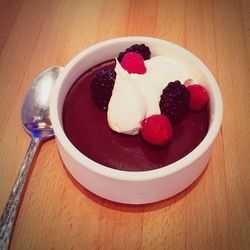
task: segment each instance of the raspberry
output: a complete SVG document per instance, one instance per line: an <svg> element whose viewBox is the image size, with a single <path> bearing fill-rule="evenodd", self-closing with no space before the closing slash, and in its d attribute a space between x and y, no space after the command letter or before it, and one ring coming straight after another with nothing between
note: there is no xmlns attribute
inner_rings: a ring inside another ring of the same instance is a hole
<svg viewBox="0 0 250 250"><path fill-rule="evenodd" d="M130 73L142 74L146 73L146 69L143 58L141 55L134 52L129 52L127 53L126 53L121 62L121 66Z"/></svg>
<svg viewBox="0 0 250 250"><path fill-rule="evenodd" d="M190 94L189 109L193 111L198 111L204 108L207 103L209 99L208 93L207 93L206 89L202 86L198 84L195 84L187 86L187 88Z"/></svg>
<svg viewBox="0 0 250 250"><path fill-rule="evenodd" d="M186 114L188 110L188 106L190 97L189 92L185 86L185 85L181 84L179 80L174 82L170 82L164 89L161 96L159 105L160 105L161 114L166 115L169 119L172 124L175 124L182 120Z"/></svg>
<svg viewBox="0 0 250 250"><path fill-rule="evenodd" d="M93 101L98 108L105 110L107 110L109 101L111 97L115 81L116 76L116 72L114 70L108 69L105 69L97 71L91 82L91 92Z"/></svg>
<svg viewBox="0 0 250 250"><path fill-rule="evenodd" d="M128 48L123 52L120 53L118 57L118 61L121 62L124 56L127 52L135 52L139 54L143 57L144 60L146 60L150 59L151 53L150 49L144 44L135 44L133 45Z"/></svg>
<svg viewBox="0 0 250 250"><path fill-rule="evenodd" d="M171 125L167 117L163 115L153 115L143 120L141 124L141 133L144 140L149 143L155 145L163 145L167 143L172 139L173 135L173 130Z"/></svg>

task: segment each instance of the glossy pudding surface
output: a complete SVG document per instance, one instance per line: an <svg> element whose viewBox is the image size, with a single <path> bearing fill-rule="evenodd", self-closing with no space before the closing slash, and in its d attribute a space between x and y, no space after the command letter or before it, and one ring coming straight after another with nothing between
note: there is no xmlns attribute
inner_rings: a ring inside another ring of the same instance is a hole
<svg viewBox="0 0 250 250"><path fill-rule="evenodd" d="M155 169L173 163L186 155L196 148L207 134L209 122L209 113L206 107L198 112L193 112L189 111L184 120L173 127L173 138L167 145L161 146L157 146L151 145L145 142L140 134L135 136L117 133L110 129L107 120L107 112L96 107L92 100L90 87L91 81L94 76L96 71L102 69L114 69L115 65L114 59L98 65L83 73L72 86L66 97L63 108L63 124L64 130L68 138L77 149L89 158L108 167L121 170L132 171L145 171Z"/></svg>

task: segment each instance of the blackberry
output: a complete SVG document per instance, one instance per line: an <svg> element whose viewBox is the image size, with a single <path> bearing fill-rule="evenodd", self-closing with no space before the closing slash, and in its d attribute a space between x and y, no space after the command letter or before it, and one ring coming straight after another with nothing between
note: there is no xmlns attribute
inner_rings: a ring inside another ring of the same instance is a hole
<svg viewBox="0 0 250 250"><path fill-rule="evenodd" d="M98 71L97 71L91 82L91 91L92 99L96 106L101 109L106 110L107 110L109 101L111 97L113 88L114 86L116 76L116 72L114 70L110 69L103 69Z"/></svg>
<svg viewBox="0 0 250 250"><path fill-rule="evenodd" d="M164 88L160 99L160 104L159 102L161 113L167 116L172 124L175 124L179 122L183 119L186 114L188 110L189 101L190 97L189 91L187 90L186 86L182 84L177 80L178 81L171 82Z"/></svg>
<svg viewBox="0 0 250 250"><path fill-rule="evenodd" d="M118 57L118 61L121 62L124 56L127 52L135 52L139 54L143 57L144 60L146 60L150 59L151 53L150 49L144 44L135 44L131 46L124 51L125 52L120 52L119 56Z"/></svg>

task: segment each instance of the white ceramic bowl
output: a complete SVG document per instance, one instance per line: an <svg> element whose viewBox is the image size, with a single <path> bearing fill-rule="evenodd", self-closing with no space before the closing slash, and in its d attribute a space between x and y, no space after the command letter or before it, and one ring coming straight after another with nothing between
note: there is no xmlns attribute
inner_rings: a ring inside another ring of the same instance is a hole
<svg viewBox="0 0 250 250"><path fill-rule="evenodd" d="M199 175L203 172L210 158L216 137L219 131L222 120L223 107L221 94L215 79L208 69L198 58L188 51L181 47L169 42L155 38L143 37L123 37L102 42L88 48L83 51L73 58L65 67L57 81L53 92L51 106L51 118L56 138L57 143L61 157L67 168L74 178L87 189L100 196L113 201L130 204L144 204L159 201L175 195L183 190L196 180ZM124 171L112 169L102 165L90 159L76 149L66 136L63 129L62 122L62 109L65 98L71 86L80 75L93 66L106 60L113 58L126 48L137 43L143 43L150 47L152 55L161 55L176 58L186 64L205 86L209 94L210 123L208 133L201 143L190 153L173 164L150 171L134 172Z"/></svg>

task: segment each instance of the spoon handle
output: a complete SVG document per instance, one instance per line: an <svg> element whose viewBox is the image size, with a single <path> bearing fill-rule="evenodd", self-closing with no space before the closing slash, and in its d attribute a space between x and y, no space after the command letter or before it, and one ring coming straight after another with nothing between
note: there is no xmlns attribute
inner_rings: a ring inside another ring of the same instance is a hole
<svg viewBox="0 0 250 250"><path fill-rule="evenodd" d="M40 138L32 138L30 144L23 162L19 171L19 173L10 195L9 197L1 218L0 223L0 250L4 250L8 249L13 229L20 204L20 199L21 201L23 191L29 171L33 158L41 140Z"/></svg>

